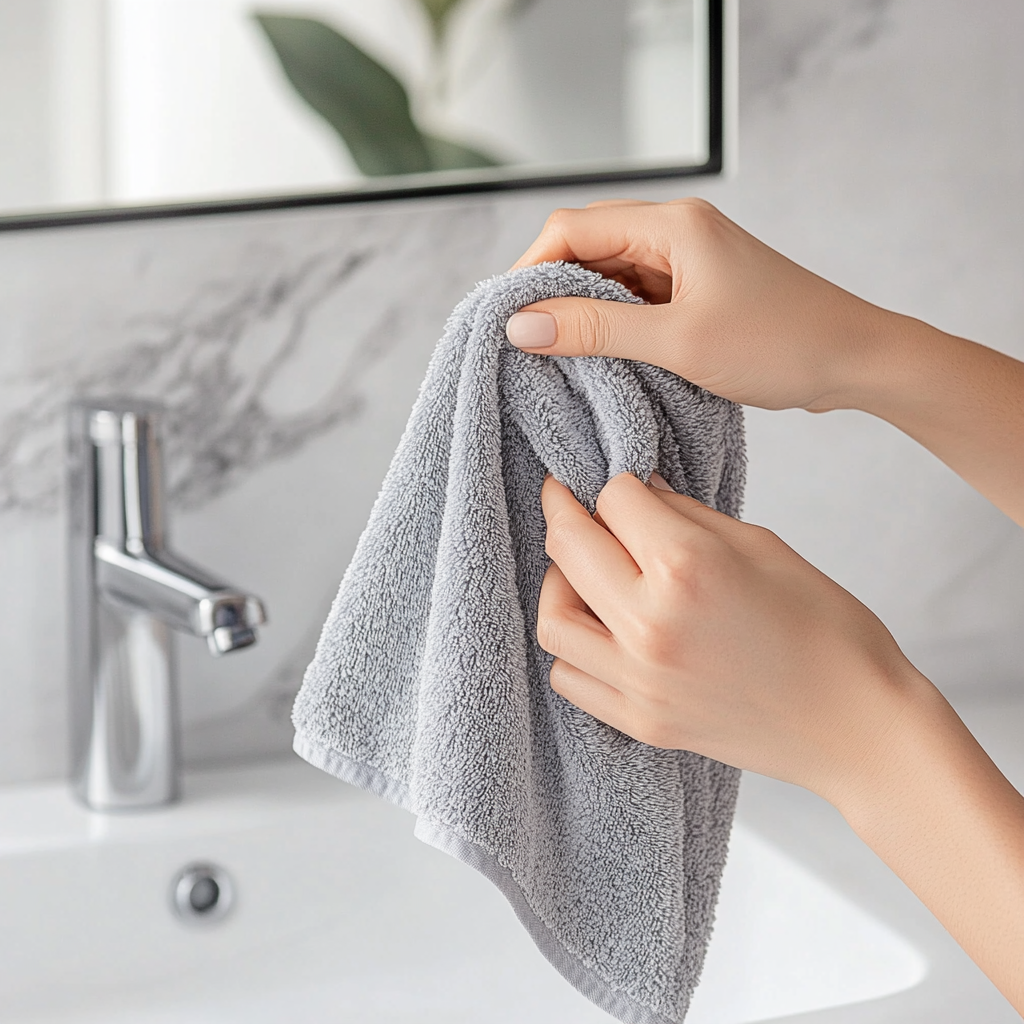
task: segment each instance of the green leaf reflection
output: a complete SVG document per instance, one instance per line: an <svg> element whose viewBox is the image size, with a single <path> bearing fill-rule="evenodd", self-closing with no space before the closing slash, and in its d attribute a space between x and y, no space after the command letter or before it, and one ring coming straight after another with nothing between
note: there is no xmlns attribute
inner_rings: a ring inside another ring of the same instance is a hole
<svg viewBox="0 0 1024 1024"><path fill-rule="evenodd" d="M411 115L409 96L404 86L390 71L336 30L317 19L257 12L253 15L268 39L287 78L303 100L330 124L343 141L360 171L367 176L396 175L441 170L495 166L498 162L484 153L460 143L422 133ZM458 0L429 0L444 16Z"/></svg>

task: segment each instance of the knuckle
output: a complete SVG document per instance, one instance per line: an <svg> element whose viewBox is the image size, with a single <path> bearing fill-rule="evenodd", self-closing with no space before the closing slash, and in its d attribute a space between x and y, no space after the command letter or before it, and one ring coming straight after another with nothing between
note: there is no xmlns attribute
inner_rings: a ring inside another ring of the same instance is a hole
<svg viewBox="0 0 1024 1024"><path fill-rule="evenodd" d="M563 641L564 631L561 624L551 612L546 612L538 615L537 628L537 641L541 648L548 653L556 656L563 648Z"/></svg>
<svg viewBox="0 0 1024 1024"><path fill-rule="evenodd" d="M768 528L751 524L743 524L742 543L737 545L737 550L743 555L758 562L773 563L785 558L787 553L792 550L780 537Z"/></svg>
<svg viewBox="0 0 1024 1024"><path fill-rule="evenodd" d="M627 625L628 644L635 656L641 664L655 666L670 664L676 655L677 641L672 624L665 621L661 615L638 613L633 615ZM637 689L648 694L651 683L649 677L642 675L637 681Z"/></svg>
<svg viewBox="0 0 1024 1024"><path fill-rule="evenodd" d="M569 674L566 666L564 662L556 658L552 663L549 672L549 684L552 690L560 695L565 696L569 690Z"/></svg>
<svg viewBox="0 0 1024 1024"><path fill-rule="evenodd" d="M710 223L721 216L720 210L711 203L699 197L689 197L680 201L677 206L678 215L691 223L697 224L706 222Z"/></svg>
<svg viewBox="0 0 1024 1024"><path fill-rule="evenodd" d="M661 554L657 562L659 573L663 580L677 586L688 586L696 572L698 559L697 553L689 544L677 543L666 547Z"/></svg>
<svg viewBox="0 0 1024 1024"><path fill-rule="evenodd" d="M703 236L707 235L718 228L723 222L723 216L716 206L702 199L693 197L688 199L681 201L677 208L677 215L686 231L692 235Z"/></svg>
<svg viewBox="0 0 1024 1024"><path fill-rule="evenodd" d="M688 537L665 546L654 566L658 582L670 590L671 601L675 603L697 600L719 573L729 549L727 544L718 537L709 534L698 537Z"/></svg>
<svg viewBox="0 0 1024 1024"><path fill-rule="evenodd" d="M577 212L570 208L558 208L551 213L547 218L544 227L544 232L560 232L574 213Z"/></svg>
<svg viewBox="0 0 1024 1024"><path fill-rule="evenodd" d="M547 528L545 540L545 550L548 556L557 564L558 560L558 554L566 550L569 537L573 531L573 518L571 514L560 510L550 513L547 519Z"/></svg>
<svg viewBox="0 0 1024 1024"><path fill-rule="evenodd" d="M692 196L683 199L679 201L680 208L698 216L713 215L720 215L720 212L716 206L701 197Z"/></svg>
<svg viewBox="0 0 1024 1024"><path fill-rule="evenodd" d="M767 528L759 525L750 526L751 528L749 536L757 548L767 553L771 553L779 550L784 543L774 532Z"/></svg>
<svg viewBox="0 0 1024 1024"><path fill-rule="evenodd" d="M670 603L678 605L694 600L701 590L704 582L710 572L713 561L713 553L707 550L708 545L689 540L667 545L660 555L655 565L655 573L658 584L668 590Z"/></svg>
<svg viewBox="0 0 1024 1024"><path fill-rule="evenodd" d="M582 354L586 356L595 356L605 354L610 349L610 326L606 315L597 307L589 303L583 303L577 311L576 333L579 339Z"/></svg>
<svg viewBox="0 0 1024 1024"><path fill-rule="evenodd" d="M650 746L665 749L674 749L678 747L678 741L675 730L672 724L654 716L645 716L633 733L635 739Z"/></svg>
<svg viewBox="0 0 1024 1024"><path fill-rule="evenodd" d="M678 642L672 630L660 622L650 624L642 638L644 656L648 664L660 667L673 665L678 653Z"/></svg>

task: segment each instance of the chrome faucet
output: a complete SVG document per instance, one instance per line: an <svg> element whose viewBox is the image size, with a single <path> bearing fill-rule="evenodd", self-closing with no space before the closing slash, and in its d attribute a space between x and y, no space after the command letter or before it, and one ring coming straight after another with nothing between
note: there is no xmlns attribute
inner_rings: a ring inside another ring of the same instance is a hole
<svg viewBox="0 0 1024 1024"><path fill-rule="evenodd" d="M180 756L176 668L171 629L205 637L211 653L218 656L256 643L256 627L266 621L262 601L224 583L166 549L158 406L137 401L74 402L70 411L70 497L71 774L74 793L90 808L102 811L141 809L173 802L179 795Z"/></svg>

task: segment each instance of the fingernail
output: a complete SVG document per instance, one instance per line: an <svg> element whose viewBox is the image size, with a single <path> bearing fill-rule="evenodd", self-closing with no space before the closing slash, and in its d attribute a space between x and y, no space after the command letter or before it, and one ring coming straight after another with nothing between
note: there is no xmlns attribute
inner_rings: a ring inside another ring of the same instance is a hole
<svg viewBox="0 0 1024 1024"><path fill-rule="evenodd" d="M672 487L667 482L658 472L653 472L649 480L649 484L655 488L667 491L673 491Z"/></svg>
<svg viewBox="0 0 1024 1024"><path fill-rule="evenodd" d="M555 318L549 313L538 311L519 311L509 318L506 328L506 335L511 344L522 349L544 348L553 345L556 339L557 329Z"/></svg>

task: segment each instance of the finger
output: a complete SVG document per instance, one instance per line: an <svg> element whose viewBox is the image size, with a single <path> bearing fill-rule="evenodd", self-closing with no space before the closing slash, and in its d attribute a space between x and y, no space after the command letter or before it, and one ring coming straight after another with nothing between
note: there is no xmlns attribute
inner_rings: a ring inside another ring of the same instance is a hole
<svg viewBox="0 0 1024 1024"><path fill-rule="evenodd" d="M562 572L572 588L601 621L614 633L624 607L630 607L640 575L638 567L618 541L593 519L567 488L550 476L542 487L542 503L547 526L546 551Z"/></svg>
<svg viewBox="0 0 1024 1024"><path fill-rule="evenodd" d="M563 208L551 214L538 237L514 266L519 267L555 260L575 261L585 264L617 257L627 264L644 266L669 276L673 273L672 255L694 246L700 249L709 237L708 231L718 231L726 220L712 205L701 199L689 197L665 203L649 203L628 200L607 202L583 209Z"/></svg>
<svg viewBox="0 0 1024 1024"><path fill-rule="evenodd" d="M573 588L557 565L553 562L548 568L543 579L539 597L539 611L554 613L580 623L585 626L594 626L605 636L610 635L593 611ZM558 654L549 648L545 647L551 653Z"/></svg>
<svg viewBox="0 0 1024 1024"><path fill-rule="evenodd" d="M658 217L656 209L660 204L627 204L623 203L584 209L557 209L548 219L540 235L516 263L513 268L549 261L562 260L589 263L616 257L628 264L639 263L670 275L671 226Z"/></svg>
<svg viewBox="0 0 1024 1024"><path fill-rule="evenodd" d="M543 650L591 674L601 675L619 660L618 648L610 632L575 591L557 565L552 565L546 574L540 590L537 633L538 641Z"/></svg>
<svg viewBox="0 0 1024 1024"><path fill-rule="evenodd" d="M642 265L628 263L616 258L580 263L584 268L608 278L615 280L649 304L661 304L670 302L672 298L672 277Z"/></svg>
<svg viewBox="0 0 1024 1024"><path fill-rule="evenodd" d="M678 305L642 305L613 301L578 298L555 298L532 304L512 316L507 323L506 332L510 343L523 350L552 356L613 356L646 362L676 371L680 353L680 338L690 315Z"/></svg>
<svg viewBox="0 0 1024 1024"><path fill-rule="evenodd" d="M552 689L571 703L596 718L628 734L628 726L633 716L632 707L628 699L614 687L562 660L556 659L551 666L549 680Z"/></svg>
<svg viewBox="0 0 1024 1024"><path fill-rule="evenodd" d="M681 554L705 548L719 540L714 533L690 516L671 506L654 490L649 488L631 474L623 473L611 479L599 495L597 506L599 515L609 531L644 573L665 565L668 553ZM683 499L688 503L699 504L691 499Z"/></svg>
<svg viewBox="0 0 1024 1024"><path fill-rule="evenodd" d="M710 507L691 497L674 492L659 474L654 473L648 486L652 493L675 511L686 516L699 525L723 538L738 550L748 552L754 548L763 548L764 544L773 540L781 544L775 534L765 528L745 522Z"/></svg>
<svg viewBox="0 0 1024 1024"><path fill-rule="evenodd" d="M539 235L523 254L513 265L512 270L545 262L565 261L570 262L578 261L571 242L565 235L560 222L568 218L574 211L564 208L551 213ZM593 258L598 259L606 258L612 253L607 253Z"/></svg>

